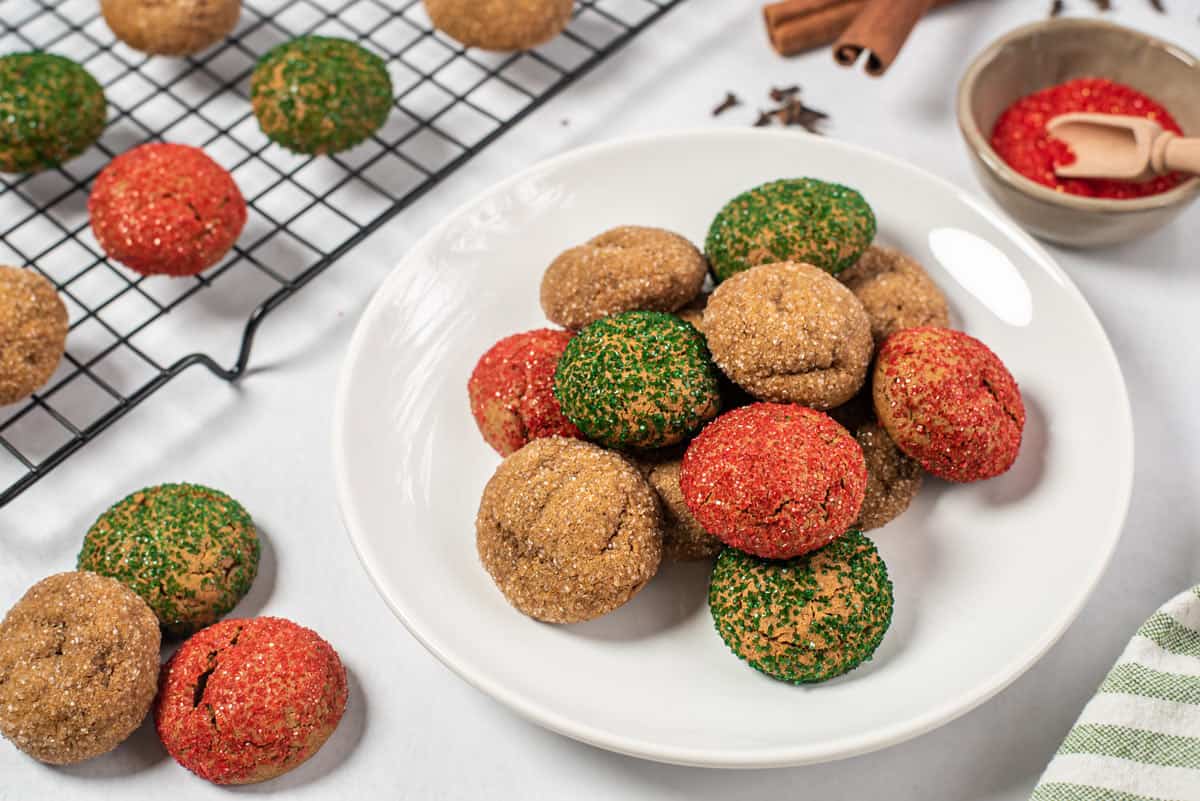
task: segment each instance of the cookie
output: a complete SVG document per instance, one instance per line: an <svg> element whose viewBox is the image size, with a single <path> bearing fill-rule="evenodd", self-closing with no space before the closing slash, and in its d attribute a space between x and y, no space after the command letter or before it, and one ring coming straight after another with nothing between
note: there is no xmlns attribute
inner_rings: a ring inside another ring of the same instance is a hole
<svg viewBox="0 0 1200 801"><path fill-rule="evenodd" d="M364 141L384 125L393 105L392 83L384 61L377 55L352 42L338 38L309 35L300 37L272 48L260 59L251 79L251 104L263 133L271 140L294 152L305 154L339 153Z"/></svg>
<svg viewBox="0 0 1200 801"><path fill-rule="evenodd" d="M476 365L468 381L468 392L473 416L485 440L502 456L507 456L534 439L551 436L580 437L580 432L563 414L553 391L554 373L563 351L572 337L571 332L547 329L541 329L504 338L486 352Z"/></svg>
<svg viewBox="0 0 1200 801"><path fill-rule="evenodd" d="M550 40L562 32L570 21L574 5L573 0L424 0L425 8L434 26L463 45L492 51L505 52L531 49Z"/></svg>
<svg viewBox="0 0 1200 801"><path fill-rule="evenodd" d="M180 56L198 53L219 42L232 32L238 21L241 11L241 0L101 0L100 8L106 22L116 37L135 50L151 54Z"/></svg>
<svg viewBox="0 0 1200 801"><path fill-rule="evenodd" d="M567 418L589 439L612 448L658 448L678 443L691 436L707 421L716 416L720 402L717 374L701 335L695 328L670 314L658 312L626 312L591 323L567 345L555 374L555 393Z"/></svg>
<svg viewBox="0 0 1200 801"><path fill-rule="evenodd" d="M0 265L0 405L13 403L26 397L47 383L54 373L64 353L69 326L67 309L50 281L32 270Z"/></svg>
<svg viewBox="0 0 1200 801"><path fill-rule="evenodd" d="M644 310L674 312L695 299L700 292L707 274L707 265L702 254L683 237L662 229L631 226L624 226L604 232L583 245L568 250L555 259L544 274L540 288L541 305L548 319L566 328L577 330L600 318L626 311Z"/></svg>
<svg viewBox="0 0 1200 801"><path fill-rule="evenodd" d="M948 305L945 296L918 262L898 250L872 245L853 266L838 274L838 279L853 292L862 304L869 318L874 341L878 344L891 334L906 328L928 326L945 327L949 325Z"/></svg>
<svg viewBox="0 0 1200 801"><path fill-rule="evenodd" d="M695 328L703 333L703 313L711 296L711 292L702 292L696 298L675 312L676 316L694 326Z"/></svg>
<svg viewBox="0 0 1200 801"><path fill-rule="evenodd" d="M536 439L503 461L485 488L476 521L477 547L481 562L509 603L526 615L548 623L574 623L598 617L626 603L656 574L663 551L658 507L653 491L635 468L618 455L582 441L562 438Z"/></svg>
<svg viewBox="0 0 1200 801"><path fill-rule="evenodd" d="M759 399L778 402L797 403L825 410L849 400L864 384L873 349L869 319L859 300L833 277L811 265L788 262L758 266L737 274L717 287L704 311L705 339L718 367L733 381Z"/></svg>
<svg viewBox="0 0 1200 801"><path fill-rule="evenodd" d="M890 336L880 348L873 377L873 396L877 417L897 446L933 475L950 481L965 482L990 478L1008 471L1018 456L1026 413L1016 381L998 357L979 340L952 329L928 327L902 330Z"/></svg>
<svg viewBox="0 0 1200 801"><path fill-rule="evenodd" d="M141 724L155 696L159 666L160 631L156 618L141 598L119 582L92 573L70 572L50 576L31 587L0 622L0 733L27 755L46 763L58 765L77 763L111 751Z"/></svg>
<svg viewBox="0 0 1200 801"><path fill-rule="evenodd" d="M107 119L107 105L103 90L93 76L80 65L64 57L40 52L0 55L0 162L0 172L27 173L51 168L78 156L95 143L104 130Z"/></svg>
<svg viewBox="0 0 1200 801"><path fill-rule="evenodd" d="M167 634L181 638L214 622L233 609L249 589L257 573L260 545L254 524L242 505L220 491L194 484L164 484L135 492L106 511L86 533L77 566L119 580L139 594L149 605Z"/></svg>
<svg viewBox="0 0 1200 801"><path fill-rule="evenodd" d="M193 635L164 666L154 713L155 726L165 748L178 763L200 777L219 785L242 785L269 780L296 768L319 750L336 728L346 707L348 692L346 672L335 650L314 631L279 617L225 620Z"/></svg>
<svg viewBox="0 0 1200 801"><path fill-rule="evenodd" d="M900 450L881 424L872 420L850 430L862 449L867 469L867 480L865 494L858 518L851 527L866 532L881 527L903 514L917 495L923 482L923 473L918 463Z"/></svg>
<svg viewBox="0 0 1200 801"><path fill-rule="evenodd" d="M894 606L893 590L886 567L871 540L852 530L817 552L787 561L765 561L729 548L722 552L714 568L709 589L709 605L718 633L733 653L752 667L778 680L798 684L821 682L849 672L872 657L890 626Z"/></svg>
<svg viewBox="0 0 1200 801"><path fill-rule="evenodd" d="M96 177L88 203L92 231L107 256L144 275L191 276L217 264L232 249L246 222L248 208L232 175L198 148L173 143L148 143L128 151L111 161Z"/></svg>
<svg viewBox="0 0 1200 801"><path fill-rule="evenodd" d="M722 542L703 528L691 513L684 499L680 485L680 474L682 454L676 447L662 452L643 455L636 460L637 465L657 495L662 522L664 558L669 561L689 561L707 559L716 556L724 547Z"/></svg>
<svg viewBox="0 0 1200 801"><path fill-rule="evenodd" d="M700 525L730 546L767 559L787 559L822 547L846 531L859 514L868 478L862 450L851 435L824 413L793 404L758 403L728 412L706 427L689 445L682 461L681 488L686 504Z"/></svg>
<svg viewBox="0 0 1200 801"><path fill-rule="evenodd" d="M876 222L872 209L858 192L847 187L810 178L773 181L748 191L730 201L717 215L712 223L706 240L705 251L716 280L723 281L735 274L761 264L789 261L809 263L833 275L853 265L872 242L876 232Z"/></svg>

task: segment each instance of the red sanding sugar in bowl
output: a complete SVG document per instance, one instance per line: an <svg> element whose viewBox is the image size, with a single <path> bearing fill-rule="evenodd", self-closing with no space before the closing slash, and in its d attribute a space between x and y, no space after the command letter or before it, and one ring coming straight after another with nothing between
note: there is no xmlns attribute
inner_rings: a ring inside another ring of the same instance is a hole
<svg viewBox="0 0 1200 801"><path fill-rule="evenodd" d="M248 217L245 201L230 173L196 147L167 143L149 143L133 149L114 159L97 177L88 204L94 236L109 257L143 274L193 275L217 263L235 243Z"/></svg>
<svg viewBox="0 0 1200 801"><path fill-rule="evenodd" d="M1167 174L1142 183L1097 179L1061 178L1054 173L1055 164L1066 165L1075 161L1075 155L1066 143L1049 135L1045 126L1051 119L1069 112L1089 112L1144 117L1158 122L1165 130L1182 135L1182 129L1167 110L1153 99L1131 87L1102 78L1079 78L1035 92L1016 101L1000 115L993 130L991 145L1004 161L1022 175L1038 183L1061 192L1088 197L1127 199L1162 193L1180 184L1184 177L1176 173Z"/></svg>

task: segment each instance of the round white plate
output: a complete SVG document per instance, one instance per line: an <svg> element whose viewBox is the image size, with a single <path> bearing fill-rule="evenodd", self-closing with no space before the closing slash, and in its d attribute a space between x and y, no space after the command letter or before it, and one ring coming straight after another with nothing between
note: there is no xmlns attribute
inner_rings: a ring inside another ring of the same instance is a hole
<svg viewBox="0 0 1200 801"><path fill-rule="evenodd" d="M594 745L654 760L708 766L781 766L845 757L894 744L945 723L994 695L1035 662L1075 618L1115 547L1127 508L1132 479L1132 426L1124 382L1111 347L1084 299L1046 253L1013 224L950 184L897 160L853 146L791 132L725 131L660 135L591 147L559 157L506 181L450 216L410 251L372 299L353 337L338 386L333 438L337 490L344 520L365 568L394 613L429 650L467 681L543 726ZM478 499L499 460L478 434L468 408L465 382L478 357L502 336L547 325L537 302L541 273L556 254L612 226L631 223L671 228L701 244L714 213L732 196L766 180L803 175L841 182L859 189L877 211L880 241L901 247L925 264L949 298L957 325L989 344L1008 365L1022 387L1029 417L1019 461L1007 475L982 483L954 487L930 479L912 508L896 522L872 534L889 566L896 593L895 621L871 663L826 684L797 687L767 679L730 654L714 630L704 598L709 564L669 565L625 607L586 625L554 626L537 623L510 608L477 561L474 528Z"/></svg>

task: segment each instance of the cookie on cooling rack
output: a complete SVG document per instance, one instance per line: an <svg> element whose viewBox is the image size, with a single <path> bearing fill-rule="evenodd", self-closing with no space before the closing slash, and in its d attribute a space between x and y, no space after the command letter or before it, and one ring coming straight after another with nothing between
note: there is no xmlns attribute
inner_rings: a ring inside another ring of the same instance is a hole
<svg viewBox="0 0 1200 801"><path fill-rule="evenodd" d="M88 71L70 59L46 53L33 52L8 54L0 57L0 172L32 172L56 166L81 154L99 138L106 125L107 105L102 88Z"/></svg>
<svg viewBox="0 0 1200 801"><path fill-rule="evenodd" d="M434 26L465 46L500 52L527 50L549 41L563 31L571 18L574 4L573 0L424 0L426 10Z"/></svg>
<svg viewBox="0 0 1200 801"><path fill-rule="evenodd" d="M68 315L65 305L49 281L32 270L0 265L0 405L16 402L43 386L53 375L63 355L68 331Z"/></svg>
<svg viewBox="0 0 1200 801"><path fill-rule="evenodd" d="M241 12L242 0L101 0L101 11L107 24L117 38L133 49L150 54L181 56L197 53L224 39L235 28Z"/></svg>

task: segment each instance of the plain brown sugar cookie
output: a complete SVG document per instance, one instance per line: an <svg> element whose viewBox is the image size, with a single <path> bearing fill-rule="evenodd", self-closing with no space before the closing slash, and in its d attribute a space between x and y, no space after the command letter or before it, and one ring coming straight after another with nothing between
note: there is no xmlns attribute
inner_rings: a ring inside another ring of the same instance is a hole
<svg viewBox="0 0 1200 801"><path fill-rule="evenodd" d="M662 521L664 556L668 561L690 561L715 557L724 547L722 542L703 528L687 507L680 485L680 469L683 451L677 447L652 454L647 454L637 459L637 465L658 496Z"/></svg>
<svg viewBox="0 0 1200 801"><path fill-rule="evenodd" d="M714 361L731 380L759 399L800 404L818 409L829 409L850 399L863 386L873 349L868 315L852 292L827 273L809 264L787 262L757 266L729 277L716 288L704 311L704 333Z"/></svg>
<svg viewBox="0 0 1200 801"><path fill-rule="evenodd" d="M54 373L64 353L69 324L67 310L52 284L45 278L32 270L0 265L0 405L13 403L24 398L45 384Z"/></svg>
<svg viewBox="0 0 1200 801"><path fill-rule="evenodd" d="M571 623L592 619L623 605L655 575L662 557L662 537L658 506L652 489L636 468L620 456L583 441L562 438L538 438L505 460L485 487L476 522L478 554L484 566L508 601L518 610L545 623Z"/></svg>
<svg viewBox="0 0 1200 801"><path fill-rule="evenodd" d="M923 482L923 473L919 464L901 451L881 424L872 420L850 430L862 450L867 468L866 491L858 519L850 528L867 531L882 527L902 514L909 506L918 493Z"/></svg>
<svg viewBox="0 0 1200 801"><path fill-rule="evenodd" d="M873 378L873 399L878 418L897 445L927 471L946 480L964 482L990 478L1008 471L1018 456L1025 420L1025 410L1018 386L1004 364L985 344L966 334L952 329L927 327L902 330L888 337L880 348Z"/></svg>
<svg viewBox="0 0 1200 801"><path fill-rule="evenodd" d="M133 49L152 54L180 56L197 53L224 39L236 27L241 11L241 0L101 0L101 11L108 26L118 38Z"/></svg>
<svg viewBox="0 0 1200 801"><path fill-rule="evenodd" d="M838 275L838 279L852 291L862 304L870 320L873 337L877 345L893 333L902 329L925 326L945 327L949 325L949 313L946 298L933 280L918 262L898 250L872 245L854 265Z"/></svg>
<svg viewBox="0 0 1200 801"><path fill-rule="evenodd" d="M566 328L577 330L600 318L627 311L652 311L675 312L694 300L702 289L707 271L707 264L701 252L684 237L663 229L623 225L605 232L557 257L546 270L541 285L541 305L548 319Z"/></svg>
<svg viewBox="0 0 1200 801"><path fill-rule="evenodd" d="M550 40L562 32L570 21L574 5L573 0L424 0L426 10L434 26L465 46L502 52L531 49Z"/></svg>
<svg viewBox="0 0 1200 801"><path fill-rule="evenodd" d="M0 732L23 752L43 762L59 765L76 763L106 753L126 739L143 721L156 694L159 666L160 631L157 618L141 598L118 581L89 572L70 572L53 575L37 583L12 607L0 625Z"/></svg>

